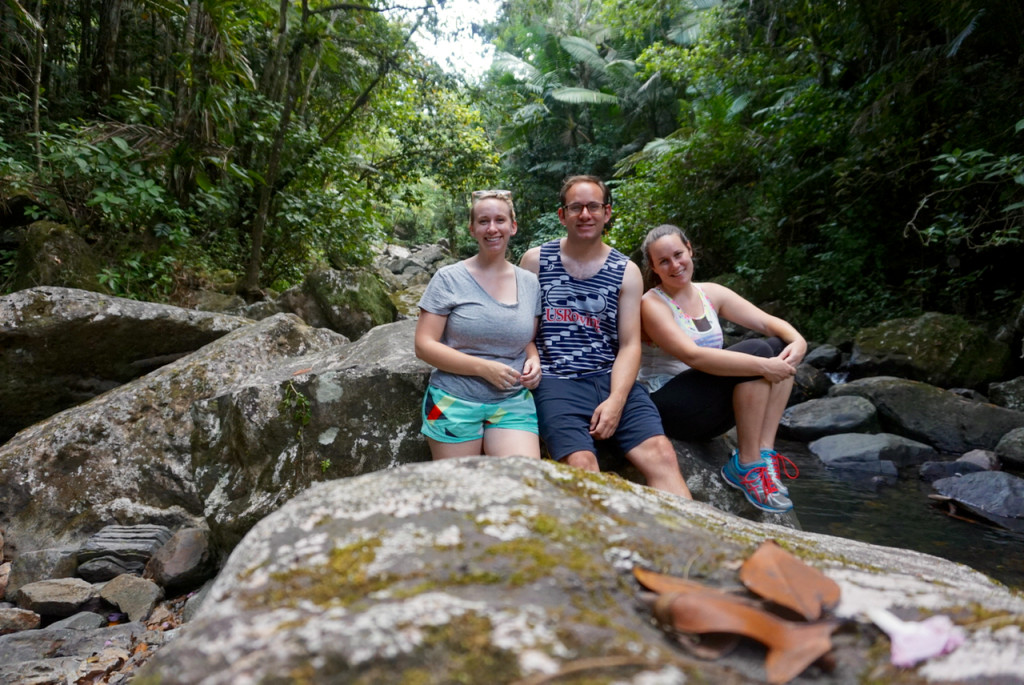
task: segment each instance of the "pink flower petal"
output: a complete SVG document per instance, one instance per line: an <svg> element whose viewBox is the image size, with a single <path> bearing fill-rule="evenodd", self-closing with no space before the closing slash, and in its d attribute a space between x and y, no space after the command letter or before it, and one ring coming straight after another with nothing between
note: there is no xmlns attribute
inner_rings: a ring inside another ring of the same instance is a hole
<svg viewBox="0 0 1024 685"><path fill-rule="evenodd" d="M908 667L931 657L949 653L966 641L964 631L952 623L948 616L942 615L933 616L920 622L911 622L903 621L884 609L873 609L867 612L872 621L889 636L891 643L891 660L894 665L901 667Z"/></svg>

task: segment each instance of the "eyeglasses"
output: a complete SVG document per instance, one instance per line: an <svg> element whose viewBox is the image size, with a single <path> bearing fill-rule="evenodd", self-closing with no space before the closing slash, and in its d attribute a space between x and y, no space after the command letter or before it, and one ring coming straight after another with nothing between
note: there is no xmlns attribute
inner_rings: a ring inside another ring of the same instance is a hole
<svg viewBox="0 0 1024 685"><path fill-rule="evenodd" d="M607 205L597 202L585 203L587 204L575 203L562 206L568 215L575 216L581 214L584 208L592 215L603 213L604 209Z"/></svg>
<svg viewBox="0 0 1024 685"><path fill-rule="evenodd" d="M471 196L474 201L492 198L498 198L512 202L512 192L509 190L496 189L494 190L478 190L472 192Z"/></svg>

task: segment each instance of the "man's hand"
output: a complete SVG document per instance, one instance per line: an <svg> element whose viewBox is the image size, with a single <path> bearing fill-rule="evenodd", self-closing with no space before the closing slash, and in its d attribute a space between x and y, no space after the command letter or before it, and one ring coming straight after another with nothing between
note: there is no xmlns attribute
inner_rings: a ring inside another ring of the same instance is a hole
<svg viewBox="0 0 1024 685"><path fill-rule="evenodd" d="M596 439L607 439L613 436L616 430L622 414L623 407L622 403L610 398L604 401L596 407L591 420L589 430L590 435Z"/></svg>

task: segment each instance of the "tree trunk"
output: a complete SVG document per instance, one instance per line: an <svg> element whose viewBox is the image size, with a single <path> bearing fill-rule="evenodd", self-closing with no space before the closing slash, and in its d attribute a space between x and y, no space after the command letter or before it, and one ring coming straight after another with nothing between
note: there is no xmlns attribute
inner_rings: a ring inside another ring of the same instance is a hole
<svg viewBox="0 0 1024 685"><path fill-rule="evenodd" d="M37 173L42 175L42 162L40 116L40 102L42 82L42 66L44 50L44 33L36 30L35 37L32 94L32 125L34 134L34 147ZM36 16L42 18L42 0L37 0L36 9Z"/></svg>
<svg viewBox="0 0 1024 685"><path fill-rule="evenodd" d="M250 254L243 289L247 296L255 295L259 290L259 279L262 266L262 251L264 235L272 215L273 201L278 191L277 183L280 172L280 163L286 137L290 124L290 120L302 87L302 79L293 76L286 98L267 164L267 170L259 189L257 210L254 218L251 235ZM287 67L288 73L294 75L300 72L304 49L300 46L295 46Z"/></svg>
<svg viewBox="0 0 1024 685"><path fill-rule="evenodd" d="M111 93L111 82L117 47L122 5L122 0L102 0L100 10L97 46L93 61L90 86L92 92L96 97L98 106L104 104L109 100Z"/></svg>
<svg viewBox="0 0 1024 685"><path fill-rule="evenodd" d="M94 47L92 25L92 0L79 0L78 6L79 10L79 25L80 23L77 68L77 78L79 94L84 97L88 95L91 82L91 65L94 59Z"/></svg>

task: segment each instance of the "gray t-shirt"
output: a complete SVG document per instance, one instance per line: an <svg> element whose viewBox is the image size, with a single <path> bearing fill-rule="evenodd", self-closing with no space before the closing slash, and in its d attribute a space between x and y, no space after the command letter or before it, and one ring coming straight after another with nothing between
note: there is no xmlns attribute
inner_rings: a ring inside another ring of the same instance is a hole
<svg viewBox="0 0 1024 685"><path fill-rule="evenodd" d="M494 299L474 279L462 261L439 269L432 278L419 302L419 307L428 312L448 317L441 339L443 344L470 355L503 363L522 372L526 357L525 346L533 340L536 322L541 311L539 282L536 275L514 265L517 287L517 304L505 304ZM430 377L431 384L457 397L478 402L495 403L517 394L523 388L518 384L510 390L500 390L480 377L453 374L435 368Z"/></svg>

